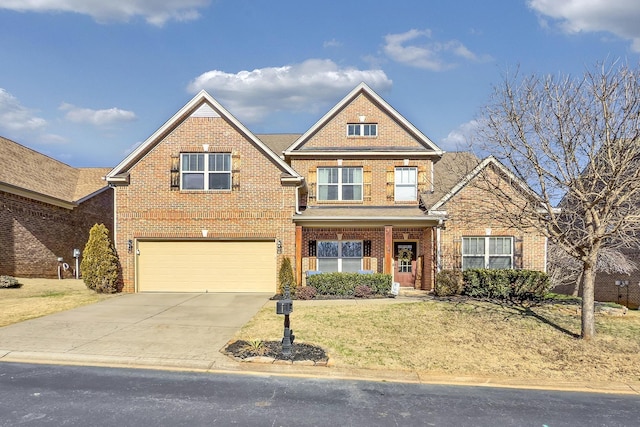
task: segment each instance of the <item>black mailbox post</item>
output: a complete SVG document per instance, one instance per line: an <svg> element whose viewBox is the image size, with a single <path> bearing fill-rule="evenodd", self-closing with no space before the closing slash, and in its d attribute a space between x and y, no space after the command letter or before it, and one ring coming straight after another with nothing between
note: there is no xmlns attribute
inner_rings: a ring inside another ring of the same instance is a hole
<svg viewBox="0 0 640 427"><path fill-rule="evenodd" d="M284 336L282 340L282 354L285 356L291 356L291 350L294 339L293 331L290 328L290 321L289 316L293 310L293 304L290 295L289 285L285 285L285 289L284 298L276 302L276 313L280 315L284 315Z"/></svg>

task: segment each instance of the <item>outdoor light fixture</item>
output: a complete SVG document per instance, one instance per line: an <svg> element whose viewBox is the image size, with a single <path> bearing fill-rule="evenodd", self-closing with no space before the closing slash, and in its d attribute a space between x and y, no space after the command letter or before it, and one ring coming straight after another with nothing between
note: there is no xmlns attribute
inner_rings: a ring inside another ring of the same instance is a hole
<svg viewBox="0 0 640 427"><path fill-rule="evenodd" d="M133 242L130 238L127 242L127 248L129 253L131 253L133 249Z"/></svg>
<svg viewBox="0 0 640 427"><path fill-rule="evenodd" d="M281 240L277 239L276 242L277 253L280 254L282 254L282 244Z"/></svg>

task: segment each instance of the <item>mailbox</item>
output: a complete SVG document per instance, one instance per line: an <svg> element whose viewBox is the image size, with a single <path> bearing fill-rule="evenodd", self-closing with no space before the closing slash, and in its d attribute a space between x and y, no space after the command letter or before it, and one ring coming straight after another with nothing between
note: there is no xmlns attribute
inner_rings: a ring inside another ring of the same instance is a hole
<svg viewBox="0 0 640 427"><path fill-rule="evenodd" d="M293 304L291 299L284 299L277 301L276 308L276 310L277 314L284 315L288 315L292 313L293 309Z"/></svg>

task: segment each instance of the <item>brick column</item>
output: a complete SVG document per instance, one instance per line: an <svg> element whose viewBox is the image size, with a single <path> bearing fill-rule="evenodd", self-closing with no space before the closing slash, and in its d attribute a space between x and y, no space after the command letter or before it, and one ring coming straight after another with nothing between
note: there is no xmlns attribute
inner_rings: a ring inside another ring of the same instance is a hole
<svg viewBox="0 0 640 427"><path fill-rule="evenodd" d="M302 226L296 226L295 235L295 266L296 282L299 287L302 283Z"/></svg>
<svg viewBox="0 0 640 427"><path fill-rule="evenodd" d="M393 226L385 226L384 251L384 258L383 273L388 274L392 274L393 248Z"/></svg>

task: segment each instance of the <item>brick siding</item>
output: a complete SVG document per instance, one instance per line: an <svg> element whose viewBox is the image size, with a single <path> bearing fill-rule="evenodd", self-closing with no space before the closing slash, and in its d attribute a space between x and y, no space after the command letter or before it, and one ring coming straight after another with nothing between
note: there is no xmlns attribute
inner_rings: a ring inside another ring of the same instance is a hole
<svg viewBox="0 0 640 427"><path fill-rule="evenodd" d="M21 277L57 278L58 257L63 257L65 262L74 268L73 248L83 250L88 238L90 228L97 223L103 223L111 230L113 222L113 192L109 189L88 200L71 210L0 191L0 274ZM66 276L71 277L73 272L68 271Z"/></svg>
<svg viewBox="0 0 640 427"><path fill-rule="evenodd" d="M182 122L130 170L130 185L116 188L117 246L123 271L124 292L135 292L135 251L128 252L128 241L140 238L168 238L203 239L202 230L208 230L207 239L229 239L260 238L277 239L282 242L282 253L277 261L278 268L284 256L295 258L295 228L292 221L292 216L295 210L295 186L282 186L280 179L282 171L256 147L223 118L191 117ZM171 188L171 158L185 152L203 153L202 144L209 144L209 152L233 152L240 156L239 187L228 191L182 191ZM251 264L251 254L247 254L247 269Z"/></svg>

